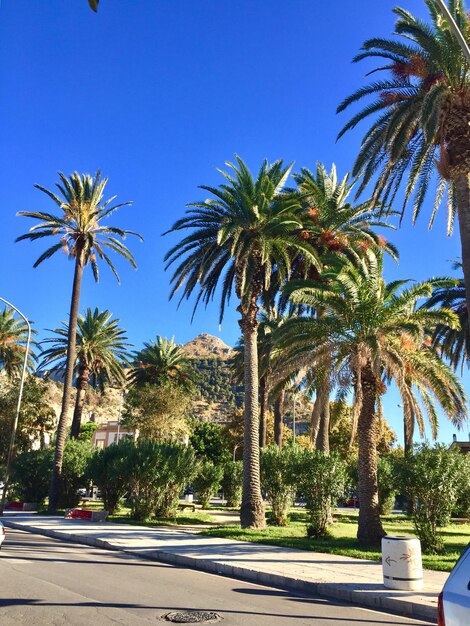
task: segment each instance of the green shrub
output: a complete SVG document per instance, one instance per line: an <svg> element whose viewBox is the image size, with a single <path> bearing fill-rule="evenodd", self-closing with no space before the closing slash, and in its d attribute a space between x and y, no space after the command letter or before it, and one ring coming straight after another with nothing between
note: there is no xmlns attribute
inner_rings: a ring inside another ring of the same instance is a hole
<svg viewBox="0 0 470 626"><path fill-rule="evenodd" d="M79 488L84 487L89 479L88 472L89 462L93 453L93 449L89 441L82 441L74 439L68 439L65 444L62 468L59 504L59 508L74 508L79 502L81 497L78 492Z"/></svg>
<svg viewBox="0 0 470 626"><path fill-rule="evenodd" d="M101 492L105 509L111 514L115 512L121 499L129 489L129 475L128 464L134 443L128 440L121 440L119 443L108 446L108 447L95 452L91 458L88 472L91 479Z"/></svg>
<svg viewBox="0 0 470 626"><path fill-rule="evenodd" d="M11 487L11 491L13 498L23 502L35 502L39 504L43 503L48 494L52 465L53 455L51 449L24 452L16 456L12 464Z"/></svg>
<svg viewBox="0 0 470 626"><path fill-rule="evenodd" d="M94 432L101 426L97 423L89 421L84 423L80 424L79 440L83 441L87 441L91 442L93 439Z"/></svg>
<svg viewBox="0 0 470 626"><path fill-rule="evenodd" d="M460 477L460 485L457 498L452 515L453 517L464 518L470 518L470 454L462 455L462 465Z"/></svg>
<svg viewBox="0 0 470 626"><path fill-rule="evenodd" d="M287 446L280 448L274 444L267 447L262 450L260 459L261 479L262 485L270 502L272 509L272 524L279 526L283 526L287 525L288 519L288 512L293 503L295 497L296 489L293 475L293 471L297 464L301 455L300 447L294 446Z"/></svg>
<svg viewBox="0 0 470 626"><path fill-rule="evenodd" d="M226 500L226 506L236 508L240 507L242 495L243 465L243 461L227 461L224 466L223 471L223 476L221 484Z"/></svg>
<svg viewBox="0 0 470 626"><path fill-rule="evenodd" d="M297 465L296 473L297 485L306 500L306 506L309 516L310 525L306 528L308 536L315 538L327 535L327 529L332 517L331 509L333 503L343 494L347 478L345 462L336 454L327 455L323 452L315 450L303 450Z"/></svg>
<svg viewBox="0 0 470 626"><path fill-rule="evenodd" d="M379 509L380 515L387 515L391 513L394 505L397 492L396 486L395 465L393 458L389 455L386 455L378 457L377 468Z"/></svg>
<svg viewBox="0 0 470 626"><path fill-rule="evenodd" d="M412 517L416 532L421 541L423 551L430 553L439 553L443 547L443 543L437 529L449 523L452 511L457 501L461 486L461 474L465 463L464 458L458 451L446 449L444 445L436 445L433 449L427 445L420 445L412 456L406 457L400 469L400 478L407 497L414 503Z"/></svg>
<svg viewBox="0 0 470 626"><path fill-rule="evenodd" d="M210 498L218 491L223 475L223 467L219 465L215 465L211 460L200 461L198 474L193 481L193 485L197 496L198 501L202 506L203 510L209 508Z"/></svg>
<svg viewBox="0 0 470 626"><path fill-rule="evenodd" d="M198 467L194 452L191 448L171 443L158 443L154 441L139 440L136 444L132 444L128 460L129 484L131 491L131 500L132 516L139 520L145 520L154 515L161 517L171 517L176 511L180 494L197 473Z"/></svg>

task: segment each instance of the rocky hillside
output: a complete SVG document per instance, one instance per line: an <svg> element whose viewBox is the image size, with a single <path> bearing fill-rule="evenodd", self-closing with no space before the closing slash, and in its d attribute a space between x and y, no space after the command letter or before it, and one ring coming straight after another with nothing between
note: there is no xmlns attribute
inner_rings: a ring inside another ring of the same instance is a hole
<svg viewBox="0 0 470 626"><path fill-rule="evenodd" d="M196 384L198 392L193 404L193 414L204 421L224 421L234 409L243 403L243 391L233 383L228 361L233 353L232 349L219 339L204 332L181 347L188 356L196 372Z"/></svg>
<svg viewBox="0 0 470 626"><path fill-rule="evenodd" d="M243 389L236 386L233 382L228 363L233 352L232 348L216 337L203 333L181 346L191 361L196 373L196 384L197 390L193 404L193 414L203 420L208 421L223 421L238 406L243 404ZM91 419L99 423L118 419L120 411L121 393L118 389L106 388L103 394L94 391L90 388L87 394L84 412L84 421ZM62 391L62 383L50 380L51 391L54 391L49 402L59 416ZM72 414L75 396L74 389L70 412Z"/></svg>
<svg viewBox="0 0 470 626"><path fill-rule="evenodd" d="M218 358L224 360L229 359L233 351L231 348L218 338L208 334L202 333L192 340L181 346L190 359L205 359Z"/></svg>

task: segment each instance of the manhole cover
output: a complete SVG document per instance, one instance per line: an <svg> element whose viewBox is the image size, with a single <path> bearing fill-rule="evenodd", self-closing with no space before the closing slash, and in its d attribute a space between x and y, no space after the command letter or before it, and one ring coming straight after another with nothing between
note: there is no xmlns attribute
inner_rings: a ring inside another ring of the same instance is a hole
<svg viewBox="0 0 470 626"><path fill-rule="evenodd" d="M209 611L200 611L197 610L193 611L177 611L171 612L163 616L165 620L170 622L177 623L191 623L214 622L220 620L221 618L217 613Z"/></svg>

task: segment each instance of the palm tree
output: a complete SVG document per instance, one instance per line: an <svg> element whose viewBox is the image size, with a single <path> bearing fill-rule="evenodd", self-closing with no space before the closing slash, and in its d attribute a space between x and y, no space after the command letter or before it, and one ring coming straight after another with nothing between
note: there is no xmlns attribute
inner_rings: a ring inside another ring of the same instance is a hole
<svg viewBox="0 0 470 626"><path fill-rule="evenodd" d="M381 235L374 231L373 227L394 228L381 217L381 211L372 198L358 204L352 204L349 199L355 186L348 173L339 181L334 163L329 173L322 163L317 162L315 173L306 168L302 168L299 173L293 175L305 216L305 225L302 236L313 244L324 267L328 268L345 258L357 264L367 250L385 250L394 260L398 258L398 250ZM330 396L331 390L329 357L325 355L324 363L317 363L316 371L309 372L307 377L311 380L316 393L311 422L311 441L318 449L328 453L329 449ZM312 266L306 276L311 279L319 280L320 274ZM311 313L317 317L323 317L326 312L320 307ZM300 266L300 275L305 274Z"/></svg>
<svg viewBox="0 0 470 626"><path fill-rule="evenodd" d="M456 313L460 322L460 328L451 328L445 325L439 325L435 328L432 338L434 348L438 350L440 354L447 358L455 371L460 366L462 373L465 365L470 366L470 327L468 321L468 312L464 281L456 278L445 278L443 279L435 279L432 283L437 285L432 295L425 304L427 308L438 306L450 309ZM461 263L454 263L454 269L461 269Z"/></svg>
<svg viewBox="0 0 470 626"><path fill-rule="evenodd" d="M24 360L27 341L28 330L25 321L20 318L16 318L14 310L6 305L0 313L0 370L3 370L8 378L12 378L20 375L23 367ZM34 354L30 347L28 358L28 363L29 369L33 369Z"/></svg>
<svg viewBox="0 0 470 626"><path fill-rule="evenodd" d="M70 435L74 438L78 438L86 394L90 381L93 386L108 384L115 386L124 386L126 378L123 368L129 357L128 347L132 344L126 343L125 331L119 325L119 319L111 320L112 314L108 311L92 310L88 308L83 316L78 316L76 339L76 383L77 393ZM56 336L44 340L42 344L52 344L50 348L43 351L41 355L42 359L39 369L49 368L52 364L52 370L62 376L66 368L67 347L68 339L68 324L64 321L61 328L51 330Z"/></svg>
<svg viewBox="0 0 470 626"><path fill-rule="evenodd" d="M62 403L57 432L56 444L49 500L49 511L55 511L58 503L63 454L67 429L67 422L76 356L76 332L82 279L85 266L90 264L96 282L99 278L98 259L105 261L119 281L119 277L113 264L106 251L110 250L122 256L136 268L133 255L121 241L129 234L135 235L141 239L140 235L120 228L102 225L101 222L118 208L130 204L129 202L113 205L114 197L104 201L103 194L108 178L101 179L99 170L95 176L74 172L69 178L59 172L61 183L56 183L60 196L36 183L35 187L47 195L59 208L59 214L22 211L17 214L40 221L29 232L17 238L17 241L28 239L32 241L46 237L58 237L59 241L46 250L34 263L34 268L59 251L66 252L69 258L74 261L74 275L68 327L67 352Z"/></svg>
<svg viewBox="0 0 470 626"><path fill-rule="evenodd" d="M435 198L430 220L431 225L447 189L448 235L452 232L455 213L458 214L466 295L470 294L470 68L454 35L432 0L425 0L430 16L430 24L417 18L404 9L394 8L396 16L395 32L400 39L372 38L364 43L362 50L353 61L378 58L382 63L368 74L387 71L388 76L361 88L342 102L337 111L342 111L352 104L370 96L374 99L352 117L342 130L339 136L371 115L374 119L363 139L361 149L354 165L353 174L363 176L359 193L374 180L374 195L381 195L384 205L391 206L401 185L405 181L402 214L411 201L413 210L412 217L416 220L431 188ZM450 0L448 6L465 37L469 39L469 21L463 0Z"/></svg>
<svg viewBox="0 0 470 626"><path fill-rule="evenodd" d="M404 288L408 281L396 281L386 284L382 277L382 261L369 251L358 266L348 264L326 284L297 281L289 287L293 302L311 307L321 307L328 313L320 319L302 318L290 320L281 330L281 346L288 350L285 361L294 360L297 365L310 365L323 361L326 353L330 356L342 394L353 387L355 394L359 450L359 498L361 505L359 514L358 539L361 544L373 545L378 543L384 534L379 515L377 481L377 454L378 404L384 389L382 376L395 382L404 402L419 416L422 412L419 402L421 396L425 410L432 416L436 414L434 397L447 415L458 427L466 418L466 398L459 381L433 350L421 348L427 329L441 322L455 327L458 323L455 315L449 310L416 310L416 301L430 295L432 289L430 283L420 283Z"/></svg>
<svg viewBox="0 0 470 626"><path fill-rule="evenodd" d="M131 383L137 386L142 386L147 383L154 384L165 382L173 382L184 389L191 390L193 385L192 378L194 373L189 363L187 356L179 345L175 343L173 337L169 340L164 337L157 336L157 342L151 341L144 344L144 348L136 353L130 378Z"/></svg>
<svg viewBox="0 0 470 626"><path fill-rule="evenodd" d="M239 302L237 310L240 314L239 324L242 332L245 352L244 375L245 399L244 428L244 469L241 523L243 527L265 527L264 507L260 489L259 462L259 426L258 405L259 391L257 341L259 300L262 294L269 289L272 277L282 284L290 274L292 258L301 254L309 263L318 264L313 247L299 236L302 229L302 221L298 215L299 205L293 196L282 192L291 171L291 166L285 167L280 160L271 165L264 161L255 179L243 161L236 155L236 164L226 163L234 173L221 172L228 182L217 187L200 187L212 195L209 199L190 204L186 216L176 222L169 233L188 229L193 231L167 253L168 267L178 262L171 280L173 284L172 296L181 286L183 290L181 299L189 298L195 289L199 290L195 307L202 301L207 305L213 298L221 282L220 321L234 290Z"/></svg>
<svg viewBox="0 0 470 626"><path fill-rule="evenodd" d="M333 164L329 173L321 162L317 162L315 173L306 168L301 168L300 172L293 174L302 208L306 219L302 236L313 244L326 265L339 255L347 258L353 262L358 262L367 249L384 250L394 259L398 258L398 250L381 235L375 232L373 228L395 228L383 218L381 208L372 198L358 204L352 204L349 199L357 182L351 182L348 172L340 181L337 175L336 166ZM312 273L308 278L313 278Z"/></svg>

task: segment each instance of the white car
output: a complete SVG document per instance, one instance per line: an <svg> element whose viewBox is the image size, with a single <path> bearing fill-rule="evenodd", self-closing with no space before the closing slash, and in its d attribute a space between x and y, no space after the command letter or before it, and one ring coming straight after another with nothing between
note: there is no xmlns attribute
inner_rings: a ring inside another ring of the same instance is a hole
<svg viewBox="0 0 470 626"><path fill-rule="evenodd" d="M438 609L438 626L470 626L470 543L454 567L445 584L439 596Z"/></svg>
<svg viewBox="0 0 470 626"><path fill-rule="evenodd" d="M5 528L2 522L0 520L0 549L1 549L3 542L5 538Z"/></svg>

